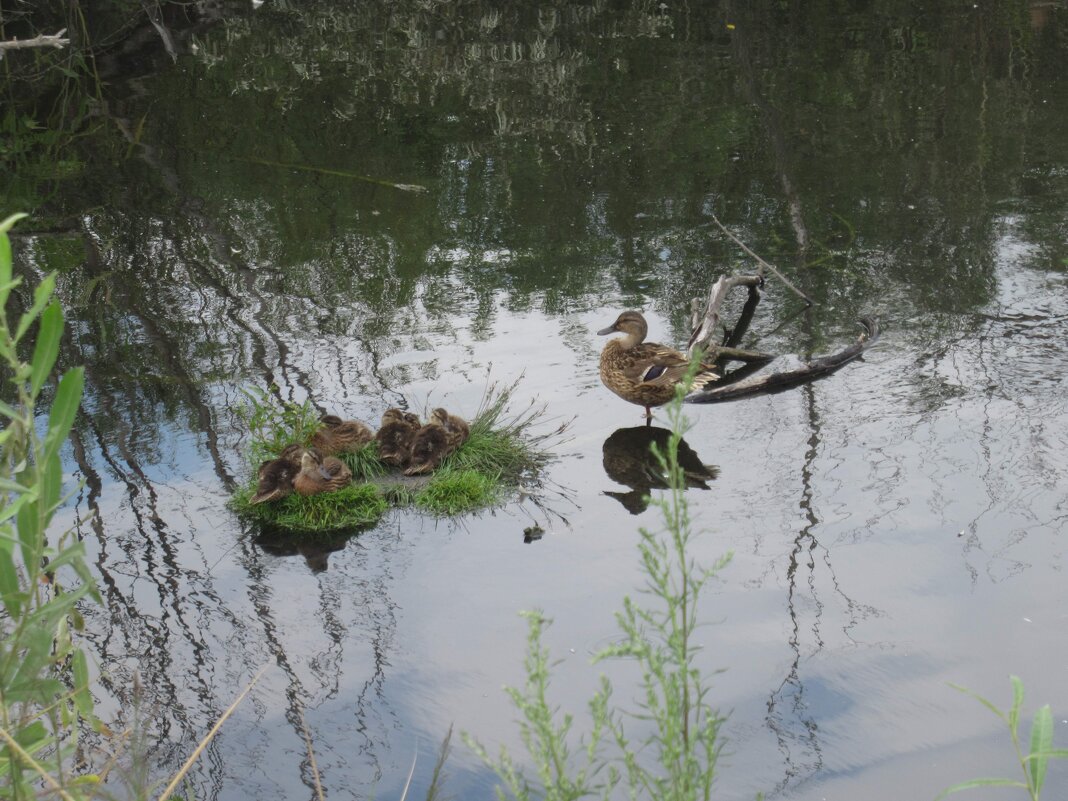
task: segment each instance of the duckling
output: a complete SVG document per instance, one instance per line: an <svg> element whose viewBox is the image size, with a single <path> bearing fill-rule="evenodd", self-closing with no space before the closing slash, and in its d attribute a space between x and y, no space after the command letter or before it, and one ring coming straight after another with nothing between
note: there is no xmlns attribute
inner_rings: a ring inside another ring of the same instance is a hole
<svg viewBox="0 0 1068 801"><path fill-rule="evenodd" d="M301 467L293 481L294 488L297 493L305 496L328 492L336 491L348 486L352 477L351 470L341 461L335 457L327 456L319 458L315 451L309 449L301 456Z"/></svg>
<svg viewBox="0 0 1068 801"><path fill-rule="evenodd" d="M319 449L325 455L354 452L367 444L375 437L370 429L361 422L354 420L343 420L335 415L324 415L321 419L321 426L313 436L310 443L312 447Z"/></svg>
<svg viewBox="0 0 1068 801"><path fill-rule="evenodd" d="M250 506L280 499L290 494L294 488L294 479L300 470L299 465L293 459L280 457L262 462L257 473L257 487L256 492L249 500Z"/></svg>
<svg viewBox="0 0 1068 801"><path fill-rule="evenodd" d="M449 453L453 452L461 447L469 439L470 431L468 423L458 416L448 413L444 408L435 408L432 413L432 419L437 420L445 430L450 448Z"/></svg>
<svg viewBox="0 0 1068 801"><path fill-rule="evenodd" d="M446 456L453 451L449 448L450 436L438 418L433 417L430 421L417 430L412 441L410 452L409 467L404 471L406 475L418 475L428 473L435 469Z"/></svg>
<svg viewBox="0 0 1068 801"><path fill-rule="evenodd" d="M286 446L276 458L264 461L257 470L257 491L250 499L249 503L253 505L279 499L291 493L293 489L293 480L300 469L300 463L303 453L308 450L302 445L294 443Z"/></svg>
<svg viewBox="0 0 1068 801"><path fill-rule="evenodd" d="M285 446L279 454L279 459L286 459L294 463L295 467L299 470L302 455L310 449L300 443L292 443Z"/></svg>
<svg viewBox="0 0 1068 801"><path fill-rule="evenodd" d="M674 397L676 384L680 382L691 365L687 355L669 347L644 341L649 329L643 316L637 311L622 312L612 325L597 332L600 336L618 332L626 334L623 338L610 340L603 349L600 359L600 377L605 386L625 400L645 407L647 420L652 418L651 407L664 405ZM692 389L698 389L721 378L712 365L702 364L692 383Z"/></svg>
<svg viewBox="0 0 1068 801"><path fill-rule="evenodd" d="M383 462L399 468L405 468L409 461L412 442L420 426L419 418L414 414L395 408L390 408L383 414L380 428L375 437L378 444L378 458Z"/></svg>

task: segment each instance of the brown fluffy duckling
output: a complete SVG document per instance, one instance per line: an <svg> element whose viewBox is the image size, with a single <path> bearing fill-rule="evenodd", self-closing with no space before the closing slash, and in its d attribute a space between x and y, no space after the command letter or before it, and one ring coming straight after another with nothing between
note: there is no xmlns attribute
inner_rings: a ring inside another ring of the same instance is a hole
<svg viewBox="0 0 1068 801"><path fill-rule="evenodd" d="M448 439L449 453L454 452L466 442L470 434L469 424L458 416L448 413L444 408L435 408L432 413L432 419L438 421L445 431Z"/></svg>
<svg viewBox="0 0 1068 801"><path fill-rule="evenodd" d="M321 457L313 450L306 450L301 457L301 467L293 481L293 487L298 494L306 496L339 490L349 485L352 477L351 469L340 460L332 456Z"/></svg>
<svg viewBox="0 0 1068 801"><path fill-rule="evenodd" d="M450 436L440 421L436 418L432 417L430 421L418 429L413 438L410 451L409 466L405 471L405 475L418 475L428 473L434 470L447 455L452 452L449 445Z"/></svg>
<svg viewBox="0 0 1068 801"><path fill-rule="evenodd" d="M251 505L277 500L290 494L293 490L293 481L301 467L301 457L308 449L302 445L294 443L286 446L277 457L263 462L257 472L257 492L248 500Z"/></svg>
<svg viewBox="0 0 1068 801"><path fill-rule="evenodd" d="M647 419L652 417L651 407L664 405L674 397L676 384L680 382L690 366L688 355L666 346L644 341L648 332L648 326L643 316L637 311L622 312L613 324L596 333L604 335L620 332L626 336L608 342L602 352L600 359L600 377L605 386L625 400L645 407ZM714 370L714 366L702 364L693 381L691 389L697 389L715 381L720 377Z"/></svg>
<svg viewBox="0 0 1068 801"><path fill-rule="evenodd" d="M250 505L273 501L284 497L292 493L294 479L300 470L299 464L291 458L281 457L265 461L260 466L257 473L257 487L256 492L249 500Z"/></svg>
<svg viewBox="0 0 1068 801"><path fill-rule="evenodd" d="M343 420L335 415L324 415L321 419L321 426L312 437L310 445L320 451L325 455L354 452L366 445L374 439L374 434L367 426L357 420Z"/></svg>
<svg viewBox="0 0 1068 801"><path fill-rule="evenodd" d="M378 459L387 464L402 468L408 465L413 440L421 425L416 415L395 408L390 408L383 414L380 428L375 437L378 444Z"/></svg>

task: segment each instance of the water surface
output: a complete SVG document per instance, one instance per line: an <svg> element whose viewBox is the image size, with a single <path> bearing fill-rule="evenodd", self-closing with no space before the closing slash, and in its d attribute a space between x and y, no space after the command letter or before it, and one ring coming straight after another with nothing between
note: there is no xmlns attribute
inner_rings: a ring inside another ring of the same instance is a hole
<svg viewBox="0 0 1068 801"><path fill-rule="evenodd" d="M688 302L721 273L754 267L711 223L714 214L819 301L809 310L780 283L770 281L748 343L795 360L841 347L855 336L858 315L879 316L885 332L878 349L828 380L784 394L690 411L689 448L719 474L687 494L704 533L694 555L707 563L734 551L704 610L702 669L715 671L714 702L730 715L718 789L722 798L925 798L962 779L1013 771L1011 751L993 716L946 685L953 681L1008 704L1010 672L1026 680L1030 708L1050 702L1064 742L1064 542L1068 517L1068 150L1068 12L1061 3L903 4L849 13L830 3L514 5L336 2L233 9L217 25L176 31L177 61L151 46L108 65L106 126L76 145L77 171L46 193L16 247L23 272L58 269L71 330L64 361L87 365L86 407L65 458L84 486L66 516L96 515L81 527L108 603L85 611L101 674L96 701L104 717L129 718L133 671L140 671L156 770L173 771L261 665L269 671L193 770L199 799L312 798L301 716L306 720L329 798L398 797L416 751L415 792L428 784L436 746L451 725L516 750L515 714L499 687L521 682L525 629L517 611L538 607L555 621L546 639L558 659L555 698L579 717L602 669L618 680L617 699L630 702L627 666L589 666L590 656L615 636L613 613L640 585L636 529L659 524L636 490L605 470L605 449L641 423L641 413L599 385L596 332L625 308L643 309L659 342L685 342ZM225 501L247 474L238 409L244 388L278 386L278 396L372 422L390 405L474 412L488 382L520 379L518 402L540 401L554 418L575 420L539 495L452 522L396 511L375 528L324 547L264 537L233 516ZM447 788L459 798L491 797L492 776L458 743ZM544 526L543 539L524 544L524 527Z"/></svg>

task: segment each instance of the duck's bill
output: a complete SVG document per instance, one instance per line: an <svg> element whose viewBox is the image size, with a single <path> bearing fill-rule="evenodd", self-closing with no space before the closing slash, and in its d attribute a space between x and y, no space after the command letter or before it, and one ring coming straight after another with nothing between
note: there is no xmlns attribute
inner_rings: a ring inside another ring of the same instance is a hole
<svg viewBox="0 0 1068 801"><path fill-rule="evenodd" d="M614 324L598 331L597 332L598 335L605 335L610 334L616 331L616 329Z"/></svg>

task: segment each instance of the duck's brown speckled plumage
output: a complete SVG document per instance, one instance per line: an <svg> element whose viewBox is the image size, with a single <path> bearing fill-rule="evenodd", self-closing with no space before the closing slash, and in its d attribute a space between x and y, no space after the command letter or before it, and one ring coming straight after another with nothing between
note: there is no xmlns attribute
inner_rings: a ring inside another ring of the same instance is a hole
<svg viewBox="0 0 1068 801"><path fill-rule="evenodd" d="M625 400L645 407L647 417L651 417L651 407L665 404L674 397L676 386L690 367L690 360L685 354L664 345L644 342L649 328L643 316L637 311L622 312L612 325L599 331L599 335L621 332L626 336L608 341L600 357L600 377L605 386ZM692 389L700 388L720 378L711 365L703 365L694 380Z"/></svg>
<svg viewBox="0 0 1068 801"><path fill-rule="evenodd" d="M299 464L290 458L281 457L265 461L261 464L257 472L257 488L255 493L249 500L250 505L274 501L289 495L293 490L293 481L300 469Z"/></svg>
<svg viewBox="0 0 1068 801"><path fill-rule="evenodd" d="M339 490L349 485L352 477L351 471L348 466L335 457L329 456L318 458L314 451L308 450L302 455L301 468L294 479L293 484L295 491L301 495L311 495Z"/></svg>
<svg viewBox="0 0 1068 801"><path fill-rule="evenodd" d="M439 466L443 460L462 446L469 436L469 426L465 421L441 408L437 408L432 412L430 421L416 432L411 448L410 465L405 472L408 475L417 475L431 472Z"/></svg>
<svg viewBox="0 0 1068 801"><path fill-rule="evenodd" d="M304 453L309 450L305 446L295 443L286 446L276 458L262 462L257 472L257 490L249 500L250 505L274 501L282 498L292 493L294 480L301 469L301 460Z"/></svg>
<svg viewBox="0 0 1068 801"><path fill-rule="evenodd" d="M451 414L442 408L435 408L432 413L432 419L437 420L445 430L447 440L448 452L451 453L460 448L469 438L470 430L468 423L457 415Z"/></svg>
<svg viewBox="0 0 1068 801"><path fill-rule="evenodd" d="M335 415L324 415L321 419L321 426L312 437L310 444L326 455L330 455L353 452L365 446L374 439L374 434L364 423L354 420L343 420Z"/></svg>
<svg viewBox="0 0 1068 801"><path fill-rule="evenodd" d="M375 436L378 446L378 458L383 462L399 468L407 467L410 459L411 446L416 433L420 427L419 418L414 414L395 408L390 408L383 414L379 430Z"/></svg>
<svg viewBox="0 0 1068 801"><path fill-rule="evenodd" d="M408 475L419 475L432 472L440 463L448 451L448 436L445 429L438 420L432 418L416 432L411 446L409 466L404 472Z"/></svg>

